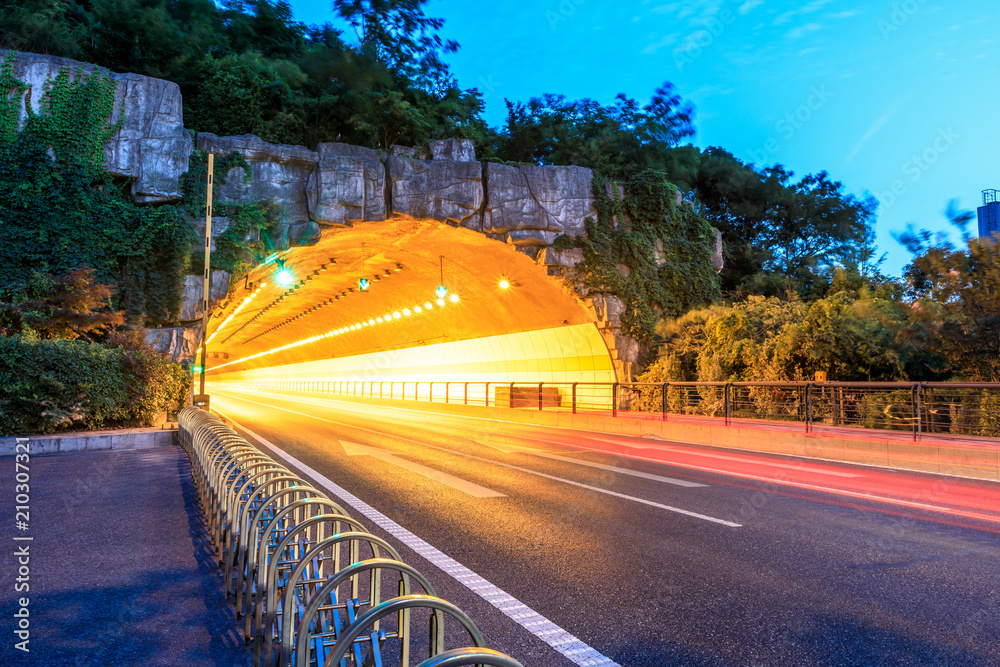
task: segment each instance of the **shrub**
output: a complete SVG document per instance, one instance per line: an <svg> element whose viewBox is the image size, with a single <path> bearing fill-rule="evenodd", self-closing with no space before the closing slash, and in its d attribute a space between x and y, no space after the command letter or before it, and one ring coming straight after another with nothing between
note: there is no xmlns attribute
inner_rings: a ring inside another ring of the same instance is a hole
<svg viewBox="0 0 1000 667"><path fill-rule="evenodd" d="M105 428L150 426L161 411L180 409L188 391L189 378L179 366L158 355L140 342L135 333L106 345L79 340L41 340L31 334L0 338L0 435L36 435L68 430L89 430Z"/></svg>

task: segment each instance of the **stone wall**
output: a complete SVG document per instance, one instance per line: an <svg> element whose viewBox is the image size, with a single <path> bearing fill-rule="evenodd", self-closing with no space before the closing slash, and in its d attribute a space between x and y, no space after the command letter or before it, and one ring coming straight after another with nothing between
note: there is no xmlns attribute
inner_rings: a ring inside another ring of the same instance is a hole
<svg viewBox="0 0 1000 667"><path fill-rule="evenodd" d="M575 166L510 165L478 162L470 139L449 139L431 142L427 147L393 146L388 153L340 143L322 143L313 151L301 146L271 144L253 135L221 137L208 133L192 133L184 129L180 90L173 82L132 74L118 74L99 67L52 56L18 53L14 75L32 85L31 103L37 108L44 85L63 69L104 74L117 82L113 122L124 116L123 126L105 147L109 172L134 179L132 191L139 203L167 203L181 199L179 179L186 170L193 146L220 156L239 152L252 169L249 180L239 166L226 175L226 183L218 188L218 201L240 203L269 199L275 205L279 221L272 240L278 249L318 242L325 227L348 226L400 216L434 219L476 230L527 254L586 299L615 359L620 379L630 379L642 352L637 342L620 335L621 302L613 296L588 295L574 285L574 267L584 260L581 250L556 250L549 247L558 235L584 236L586 218L597 216L592 189L592 170ZM148 330L147 337L155 347L178 362L191 362L201 334L201 276L187 277L180 327ZM213 273L213 306L225 296L229 275ZM226 219L214 220L213 236L225 229ZM721 269L721 245L717 250L716 268ZM192 224L204 234L203 221L194 220Z"/></svg>

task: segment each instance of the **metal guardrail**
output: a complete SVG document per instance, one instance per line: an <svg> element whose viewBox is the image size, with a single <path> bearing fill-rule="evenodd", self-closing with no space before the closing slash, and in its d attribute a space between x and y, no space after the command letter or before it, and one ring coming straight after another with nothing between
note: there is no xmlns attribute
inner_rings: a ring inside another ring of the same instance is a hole
<svg viewBox="0 0 1000 667"><path fill-rule="evenodd" d="M580 413L663 420L685 416L721 418L727 425L739 419L803 424L807 433L818 427L841 427L912 432L915 439L921 435L1000 438L1000 383L808 382L559 383L309 380L262 380L227 384L231 387L273 391L296 391L338 396L422 401Z"/></svg>
<svg viewBox="0 0 1000 667"><path fill-rule="evenodd" d="M352 518L342 506L251 445L214 416L198 408L186 407L179 415L179 441L192 462L192 473L211 540L225 575L227 598L232 599L244 623L245 641L253 647L254 667L364 667L394 664L410 667L412 654L424 653L428 656L416 667L457 667L461 665L491 665L497 667L522 667L515 659L487 648L481 632L471 619L451 603L436 597L432 584L413 567L402 562L396 550L384 540L368 532L360 521ZM445 619L449 618L470 638L472 647L445 650ZM428 634L414 633L414 613L427 615ZM414 594L413 583L423 592ZM384 600L383 591L394 593Z"/></svg>

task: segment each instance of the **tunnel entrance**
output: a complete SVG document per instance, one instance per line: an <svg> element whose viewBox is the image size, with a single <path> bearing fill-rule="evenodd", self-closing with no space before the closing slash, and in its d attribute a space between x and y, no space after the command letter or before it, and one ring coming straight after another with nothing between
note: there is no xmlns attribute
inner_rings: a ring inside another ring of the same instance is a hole
<svg viewBox="0 0 1000 667"><path fill-rule="evenodd" d="M436 221L397 217L387 221L363 223L357 227L326 229L319 243L282 252L251 271L246 284L217 311L209 325L207 374L212 382L303 380L380 380L496 382L615 382L613 359L591 313L569 286L512 246L475 231ZM279 277L292 280L288 286L278 282Z"/></svg>

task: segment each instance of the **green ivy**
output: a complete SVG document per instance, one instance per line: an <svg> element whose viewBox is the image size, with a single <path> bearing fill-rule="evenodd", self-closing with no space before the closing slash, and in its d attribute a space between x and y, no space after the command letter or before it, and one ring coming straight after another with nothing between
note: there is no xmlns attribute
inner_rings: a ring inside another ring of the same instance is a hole
<svg viewBox="0 0 1000 667"><path fill-rule="evenodd" d="M30 109L30 89L13 74L14 53L10 51L0 67L0 208L0 281L10 286L25 281L32 271L59 274L84 266L93 268L98 281L118 284L115 306L125 309L129 326L152 326L176 323L181 306L184 277L194 236L179 207L173 206L141 206L130 196L128 180L113 178L105 169L104 145L119 130L122 119L111 124L116 81L99 73L63 70L45 85L37 114ZM29 109L20 128L17 120L22 103Z"/></svg>
<svg viewBox="0 0 1000 667"><path fill-rule="evenodd" d="M674 201L677 190L660 172L647 170L620 184L595 176L593 186L598 217L586 219L587 238L558 237L554 245L558 248L581 247L585 261L579 267L583 284L591 293L614 295L621 299L625 307L621 320L622 333L648 343L656 340L655 325L661 317L674 317L721 298L718 276L712 263L715 241L714 229L688 205ZM624 198L610 197L605 188L609 185L612 192L624 186Z"/></svg>
<svg viewBox="0 0 1000 667"><path fill-rule="evenodd" d="M213 218L228 218L229 225L225 232L215 236L215 249L212 254L211 262L213 269L224 270L233 275L230 285L235 285L239 277L273 251L271 236L277 218L274 207L270 202L258 201L247 203L237 203L220 201L219 188L227 184L230 173L235 169L242 169L244 182L252 177L251 168L240 153L233 153L215 157L213 167ZM204 220L207 171L207 152L196 148L189 158L189 169L181 178L184 209L192 219ZM192 270L201 274L204 268L204 252L203 245L199 244L191 255Z"/></svg>

